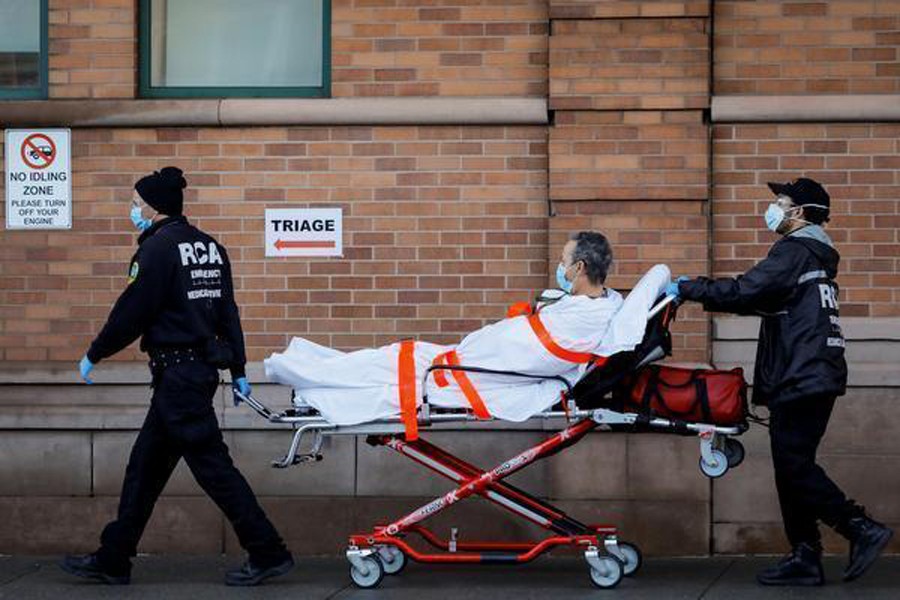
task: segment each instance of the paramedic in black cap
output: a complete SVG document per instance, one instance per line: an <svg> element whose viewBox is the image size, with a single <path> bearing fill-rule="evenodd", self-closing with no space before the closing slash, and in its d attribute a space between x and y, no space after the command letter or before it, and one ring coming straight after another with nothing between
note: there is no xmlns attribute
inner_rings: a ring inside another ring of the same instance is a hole
<svg viewBox="0 0 900 600"><path fill-rule="evenodd" d="M141 336L141 349L149 354L153 391L149 411L133 447L126 471L116 519L103 529L100 548L94 554L66 557L60 566L69 573L117 585L130 582L131 561L154 505L180 459L184 458L196 480L230 520L240 542L249 555L245 565L226 574L228 585L254 585L269 577L284 574L294 566L291 555L259 505L248 484L233 463L218 424L212 401L219 386L219 369L229 369L236 389L247 395L251 390L244 373L245 352L238 310L234 300L231 267L224 247L188 222L182 213L185 182L181 169L169 166L137 181L130 216L135 227L141 231L136 252L130 264L126 286L101 330L78 367L86 383L95 364L121 350Z"/></svg>
<svg viewBox="0 0 900 600"><path fill-rule="evenodd" d="M850 541L850 559L843 575L846 582L858 578L876 559L893 535L891 530L868 517L862 508L847 497L816 462L816 451L827 426L837 397L845 393L847 369L844 357L844 342L839 323L838 287L835 281L840 256L822 226L829 219L830 197L819 183L805 177L786 183L768 183L776 198L764 214L767 227L782 236L771 248L767 257L746 273L735 278L681 278L670 285L669 292L703 304L705 310L762 316L755 364L753 402L768 407L770 414L770 440L776 483L785 531L793 550L782 561L758 574L757 580L763 585L820 585L824 583L818 519L831 526Z"/></svg>

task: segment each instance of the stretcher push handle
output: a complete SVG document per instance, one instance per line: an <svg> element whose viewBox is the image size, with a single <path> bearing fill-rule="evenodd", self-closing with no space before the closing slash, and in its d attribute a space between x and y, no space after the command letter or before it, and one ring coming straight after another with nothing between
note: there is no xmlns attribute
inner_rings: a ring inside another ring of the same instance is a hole
<svg viewBox="0 0 900 600"><path fill-rule="evenodd" d="M233 390L234 396L238 398L249 406L261 416L266 419L273 422L277 422L278 416L261 402L257 400L251 395L245 395L237 390Z"/></svg>
<svg viewBox="0 0 900 600"><path fill-rule="evenodd" d="M678 296L674 295L669 295L664 297L653 306L648 314L647 319L649 321L670 304L674 303L675 308L681 303Z"/></svg>

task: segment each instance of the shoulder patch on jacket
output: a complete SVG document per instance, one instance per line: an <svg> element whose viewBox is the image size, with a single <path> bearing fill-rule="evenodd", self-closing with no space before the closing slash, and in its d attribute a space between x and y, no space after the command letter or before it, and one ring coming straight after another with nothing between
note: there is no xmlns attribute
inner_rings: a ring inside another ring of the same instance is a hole
<svg viewBox="0 0 900 600"><path fill-rule="evenodd" d="M135 281L138 275L139 271L139 265L138 261L134 261L131 265L128 276L127 281L129 285Z"/></svg>

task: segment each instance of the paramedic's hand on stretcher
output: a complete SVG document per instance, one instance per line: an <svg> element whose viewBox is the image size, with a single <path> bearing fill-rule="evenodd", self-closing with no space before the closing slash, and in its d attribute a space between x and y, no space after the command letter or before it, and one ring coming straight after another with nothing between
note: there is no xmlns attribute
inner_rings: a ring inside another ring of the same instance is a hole
<svg viewBox="0 0 900 600"><path fill-rule="evenodd" d="M85 355L79 363L79 369L81 378L88 384L92 384L94 382L88 376L93 369L94 365Z"/></svg>
<svg viewBox="0 0 900 600"><path fill-rule="evenodd" d="M233 381L232 386L234 392L240 392L245 398L251 394L251 387L246 377L240 377ZM242 399L235 393L233 397L234 406L238 406Z"/></svg>
<svg viewBox="0 0 900 600"><path fill-rule="evenodd" d="M677 298L680 296L679 288L679 284L683 281L688 281L689 277L685 276L681 276L668 284L665 290L666 296L673 296Z"/></svg>

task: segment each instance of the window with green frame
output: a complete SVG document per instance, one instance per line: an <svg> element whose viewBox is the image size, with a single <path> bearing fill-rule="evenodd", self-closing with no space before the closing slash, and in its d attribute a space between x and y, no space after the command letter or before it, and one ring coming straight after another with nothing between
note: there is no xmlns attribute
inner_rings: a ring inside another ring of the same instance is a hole
<svg viewBox="0 0 900 600"><path fill-rule="evenodd" d="M236 97L326 97L330 95L330 0L140 0L139 53L139 94L146 98Z"/></svg>
<svg viewBox="0 0 900 600"><path fill-rule="evenodd" d="M42 99L48 96L48 75L47 28L48 0L0 0L0 99Z"/></svg>

